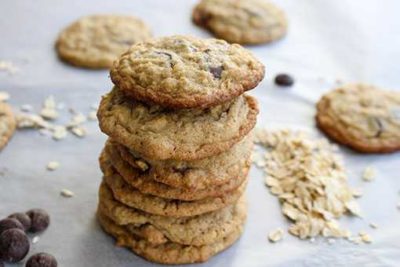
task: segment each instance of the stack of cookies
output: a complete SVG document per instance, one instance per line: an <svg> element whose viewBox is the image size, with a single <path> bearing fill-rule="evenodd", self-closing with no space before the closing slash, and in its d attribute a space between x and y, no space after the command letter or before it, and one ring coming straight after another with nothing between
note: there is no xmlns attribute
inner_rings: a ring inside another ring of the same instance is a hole
<svg viewBox="0 0 400 267"><path fill-rule="evenodd" d="M205 40L184 36L171 36L135 44L115 62L111 72L111 78L115 86L101 101L98 116L101 130L110 136L100 157L101 168L104 175L99 194L98 218L103 229L117 239L117 244L131 249L137 254L151 261L168 264L176 264L202 262L233 244L242 233L247 214L244 192L246 187L252 148L251 130L255 125L258 112L257 103L254 98L241 94L257 86L264 76L264 66L248 51L239 45L231 45L222 40L210 39Z"/></svg>

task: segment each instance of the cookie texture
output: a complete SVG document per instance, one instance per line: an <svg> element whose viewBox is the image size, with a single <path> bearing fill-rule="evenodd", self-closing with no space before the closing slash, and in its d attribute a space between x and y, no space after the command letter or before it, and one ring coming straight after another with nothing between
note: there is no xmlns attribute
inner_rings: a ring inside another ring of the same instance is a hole
<svg viewBox="0 0 400 267"><path fill-rule="evenodd" d="M197 191L174 188L159 182L153 180L148 176L146 172L141 172L137 169L133 168L121 158L118 152L109 141L106 146L100 157L100 165L102 170L105 170L105 175L107 175L107 170L112 166L121 176L126 182L137 189L142 193L169 199L176 199L188 201L203 199L209 197L217 197L228 193L238 188L245 180L250 166L249 165L240 170L238 175L235 179L231 179L226 183L218 186L210 187L206 189L198 190Z"/></svg>
<svg viewBox="0 0 400 267"><path fill-rule="evenodd" d="M348 146L360 152L367 153L386 153L396 151L400 149L400 93L398 92L384 90L371 85L359 84L349 84L340 87L323 96L317 105L317 112L316 119L318 127L330 137L340 143Z"/></svg>
<svg viewBox="0 0 400 267"><path fill-rule="evenodd" d="M202 262L206 261L211 257L232 245L240 236L243 230L243 226L241 225L230 234L224 237L214 244L198 246L188 245L182 245L177 243L169 242L159 245L154 245L134 234L125 227L118 225L105 215L98 211L97 216L100 224L105 231L116 238L118 246L123 246L129 248L138 255L148 260L159 263L166 264L182 264Z"/></svg>
<svg viewBox="0 0 400 267"><path fill-rule="evenodd" d="M247 179L235 190L227 194L216 197L210 197L195 201L185 201L181 200L167 199L142 193L138 190L127 183L124 180L117 172L112 173L110 169L104 177L104 181L109 187L113 193L115 199L128 206L153 214L174 217L181 217L194 216L221 209L236 202L244 192L247 184Z"/></svg>
<svg viewBox="0 0 400 267"><path fill-rule="evenodd" d="M69 26L61 32L56 43L56 49L60 58L73 65L90 68L110 68L115 60L123 53L127 51L131 45L149 39L151 35L149 28L139 19L133 16L119 15L93 15L81 18Z"/></svg>
<svg viewBox="0 0 400 267"><path fill-rule="evenodd" d="M10 106L4 102L0 102L0 150L2 150L8 142L14 133L16 128L16 123L15 118Z"/></svg>
<svg viewBox="0 0 400 267"><path fill-rule="evenodd" d="M264 0L203 0L193 9L192 19L198 25L211 31L214 35L231 43L248 44L255 44L268 43L282 38L287 33L288 23L286 17L283 11L273 4Z"/></svg>
<svg viewBox="0 0 400 267"><path fill-rule="evenodd" d="M211 244L217 242L232 232L239 226L244 224L247 212L246 203L244 196L239 199L237 203L216 211L196 216L176 218L154 215L132 208L118 202L113 198L111 190L103 183L100 188L99 193L99 205L98 210L105 214L117 224L126 226L136 234L139 235L150 243L157 245L172 242L187 245L195 245L197 246Z"/></svg>
<svg viewBox="0 0 400 267"><path fill-rule="evenodd" d="M253 144L251 133L230 149L220 154L199 160L191 161L166 160L162 161L144 157L120 144L113 142L113 147L117 149L120 157L132 167L136 169L141 173L146 173L146 176L153 180L175 188L178 188L189 191L197 191L215 187L219 185L225 184L230 180L239 178L245 168L251 164L251 155Z"/></svg>
<svg viewBox="0 0 400 267"><path fill-rule="evenodd" d="M222 40L212 39L202 39L186 36L171 36L155 39L134 45L115 62L110 73L113 83L136 99L148 103L152 103L171 108L205 108L226 102L257 86L264 76L264 66L247 50L236 44L231 45Z"/></svg>
<svg viewBox="0 0 400 267"><path fill-rule="evenodd" d="M195 160L219 154L227 150L249 133L255 125L258 108L256 100L250 96L242 96L220 105L206 109L190 109L170 110L157 105L147 105L129 98L119 89L115 87L111 92L102 98L98 112L99 123L101 130L115 141L139 153L145 157L160 160L174 159L179 160Z"/></svg>

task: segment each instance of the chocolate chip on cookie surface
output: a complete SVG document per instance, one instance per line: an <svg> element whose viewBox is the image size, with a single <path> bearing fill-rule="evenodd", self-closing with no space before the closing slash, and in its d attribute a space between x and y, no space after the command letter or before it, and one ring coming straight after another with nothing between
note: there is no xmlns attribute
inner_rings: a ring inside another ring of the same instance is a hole
<svg viewBox="0 0 400 267"><path fill-rule="evenodd" d="M284 12L273 4L263 0L202 0L194 9L192 16L193 20L196 24L209 30L217 36L231 43L248 44L254 44L267 43L281 38L287 33L287 20Z"/></svg>
<svg viewBox="0 0 400 267"><path fill-rule="evenodd" d="M0 234L0 260L7 262L13 263L21 261L25 257L29 251L30 247L30 243L28 238L24 231L19 229L10 229L5 231Z"/></svg>
<svg viewBox="0 0 400 267"><path fill-rule="evenodd" d="M74 65L83 67L94 68L107 68L111 67L114 60L115 60L133 44L149 39L151 35L149 28L139 19L133 16L117 15L94 15L81 18L62 31L58 38L56 45L57 52L60 58Z"/></svg>
<svg viewBox="0 0 400 267"><path fill-rule="evenodd" d="M264 76L264 66L247 50L236 44L232 45L222 40L212 39L202 39L186 36L171 36L151 40L134 45L116 61L111 71L111 79L116 86L134 98L143 102L159 104L161 106L172 108L205 108L229 101L246 91L255 88Z"/></svg>
<svg viewBox="0 0 400 267"><path fill-rule="evenodd" d="M386 153L400 150L400 92L387 91L370 85L360 84L349 84L340 87L323 96L317 105L317 110L316 121L320 129L333 139L360 152L367 153Z"/></svg>
<svg viewBox="0 0 400 267"><path fill-rule="evenodd" d="M47 253L38 253L36 254L31 256L28 260L26 264L26 267L57 267L58 265L57 261L56 261L55 257Z"/></svg>
<svg viewBox="0 0 400 267"><path fill-rule="evenodd" d="M0 150L6 145L14 133L16 128L16 121L10 106L4 102L0 102Z"/></svg>

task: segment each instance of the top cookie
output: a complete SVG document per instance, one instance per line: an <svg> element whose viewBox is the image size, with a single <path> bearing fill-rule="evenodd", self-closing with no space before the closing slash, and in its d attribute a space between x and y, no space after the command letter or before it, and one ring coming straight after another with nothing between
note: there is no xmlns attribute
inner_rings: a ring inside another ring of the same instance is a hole
<svg viewBox="0 0 400 267"><path fill-rule="evenodd" d="M287 33L287 20L283 11L271 3L263 0L202 0L195 8L192 16L193 20L196 24L209 30L214 33L217 37L224 39L231 43L252 44L268 43L281 38Z"/></svg>
<svg viewBox="0 0 400 267"><path fill-rule="evenodd" d="M15 119L10 106L6 103L0 102L0 150L6 145L13 134L15 130L16 126L16 124Z"/></svg>
<svg viewBox="0 0 400 267"><path fill-rule="evenodd" d="M222 40L212 39L201 39L185 36L172 36L152 40L134 45L115 62L111 72L111 79L118 87L136 99L143 102L159 104L161 106L173 108L204 108L216 105L230 100L255 87L264 78L264 67L250 52L239 45L231 45Z"/></svg>
<svg viewBox="0 0 400 267"><path fill-rule="evenodd" d="M318 126L328 135L335 140L360 152L369 153L381 153L392 152L400 149L400 93L391 91L382 90L373 86L362 84L349 84L338 88L323 96L317 105L317 114L316 118Z"/></svg>
<svg viewBox="0 0 400 267"><path fill-rule="evenodd" d="M56 44L56 48L60 58L74 65L91 68L110 68L115 60L133 44L150 38L151 34L149 28L139 19L133 16L115 15L92 15L80 19L62 31L59 36Z"/></svg>

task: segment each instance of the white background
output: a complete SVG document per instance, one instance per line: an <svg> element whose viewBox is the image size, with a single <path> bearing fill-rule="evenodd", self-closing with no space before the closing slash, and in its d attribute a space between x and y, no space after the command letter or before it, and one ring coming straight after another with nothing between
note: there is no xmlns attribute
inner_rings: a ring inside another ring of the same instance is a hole
<svg viewBox="0 0 400 267"><path fill-rule="evenodd" d="M341 0L284 0L277 3L287 12L290 24L288 36L283 40L271 45L249 47L266 66L266 79L252 92L260 101L259 127L289 127L318 133L314 125L315 103L323 93L334 87L336 80L366 82L392 89L400 88L400 2L395 0ZM124 249L114 247L114 241L101 231L94 217L97 201L97 190L101 177L96 159L106 138L98 129L95 121L87 124L90 134L82 140L71 136L60 142L56 142L33 131L18 132L0 155L0 170L6 173L0 177L0 216L5 216L12 212L39 206L49 211L52 217L52 225L32 248L31 253L45 251L55 255L61 266L87 267L94 266L153 266ZM110 1L102 0L58 0L0 0L0 60L9 60L20 68L20 72L13 76L0 72L0 89L11 93L13 105L32 104L38 109L46 96L53 94L59 102L85 113L89 112L91 104L99 101L101 95L111 89L107 71L95 71L73 68L59 61L54 51L54 42L60 30L81 16L96 13L123 13L137 15L152 27L155 36L185 34L207 37L208 33L192 25L190 18L195 1L183 0ZM355 245L342 241L329 245L322 239L313 244L285 235L283 242L271 245L267 240L267 233L277 227L287 227L287 221L281 214L278 201L264 186L261 173L253 167L249 187L249 218L245 232L240 241L227 251L213 258L205 266L400 266L400 211L396 209L396 203L400 201L400 154L384 155L360 155L341 147L348 170L350 185L364 187L365 194L359 201L365 215L365 220L345 218L342 222L354 231L367 230L375 241L369 245ZM272 83L274 74L286 71L295 77L296 83L292 89L278 89ZM370 183L361 182L362 169L372 164L379 171L376 180ZM50 160L58 160L62 166L55 172L46 172L45 167ZM77 196L70 199L59 197L59 191L64 188L72 190ZM375 230L368 228L369 221L379 224L379 228ZM68 121L68 112L64 111L62 120Z"/></svg>

